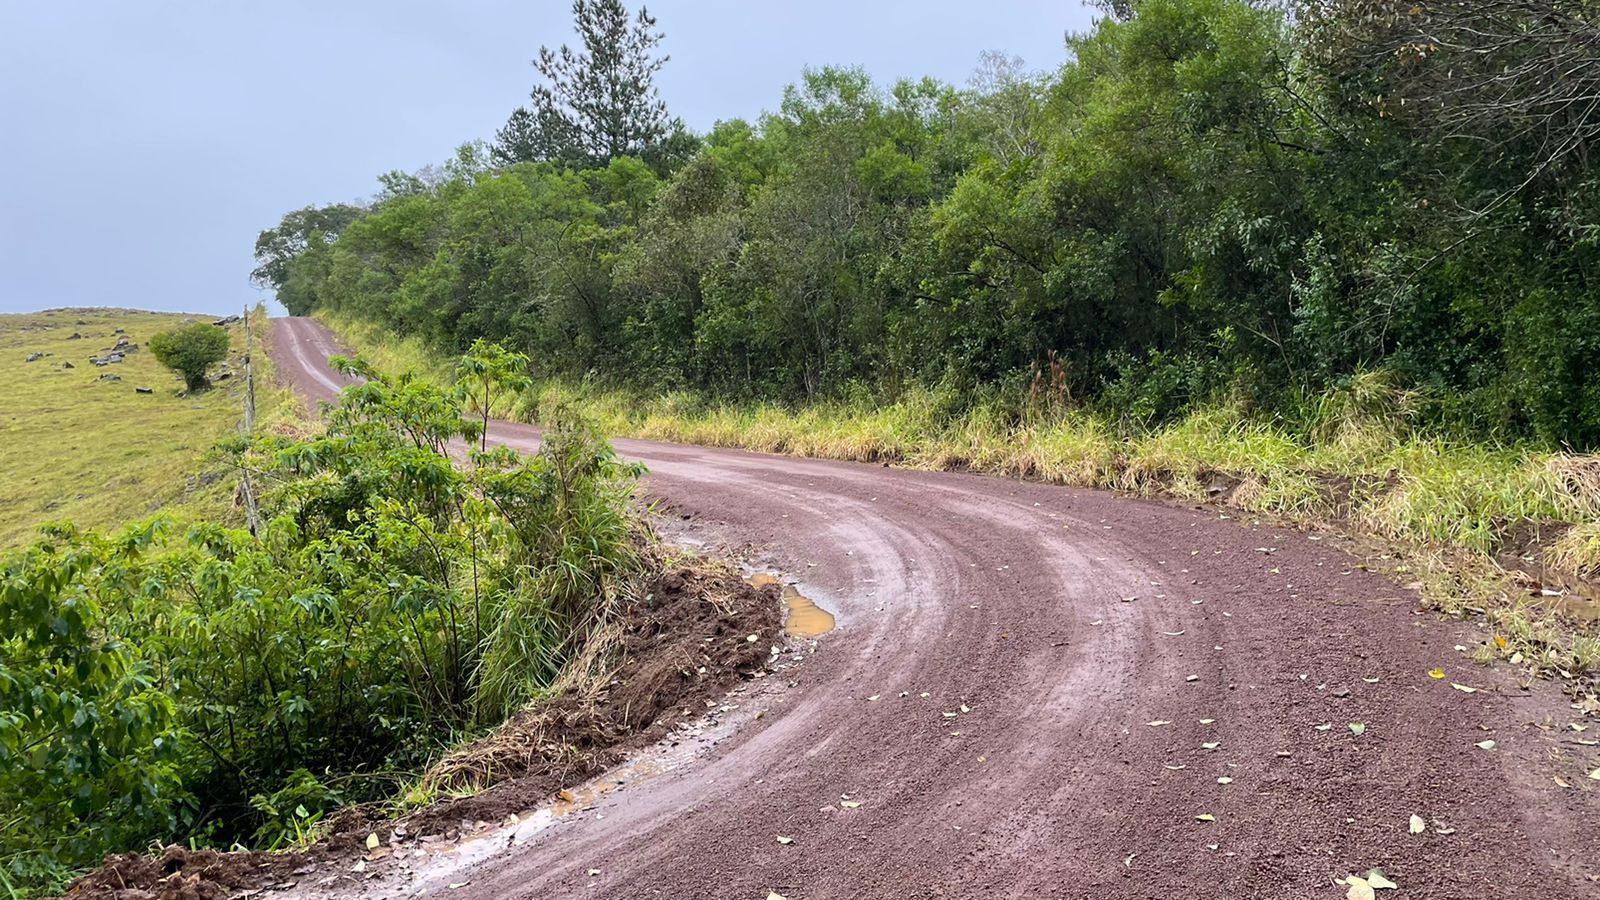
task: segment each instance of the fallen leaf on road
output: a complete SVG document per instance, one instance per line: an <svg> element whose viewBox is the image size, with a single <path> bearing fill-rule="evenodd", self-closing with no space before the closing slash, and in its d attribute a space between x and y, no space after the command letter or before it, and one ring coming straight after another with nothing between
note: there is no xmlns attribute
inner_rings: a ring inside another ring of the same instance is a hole
<svg viewBox="0 0 1600 900"><path fill-rule="evenodd" d="M1325 732L1331 730L1333 724L1329 723L1325 723L1314 726L1316 730Z"/></svg>
<svg viewBox="0 0 1600 900"><path fill-rule="evenodd" d="M1223 785L1231 784L1233 781L1232 777L1223 776L1218 778L1217 779L1217 783Z"/></svg>
<svg viewBox="0 0 1600 900"><path fill-rule="evenodd" d="M1378 683L1382 678L1374 676L1376 677L1363 677L1362 680L1363 682L1371 684Z"/></svg>
<svg viewBox="0 0 1600 900"><path fill-rule="evenodd" d="M1597 768L1589 773L1588 777L1592 780L1600 781L1600 768Z"/></svg>
<svg viewBox="0 0 1600 900"><path fill-rule="evenodd" d="M792 837L784 836L777 836L777 842L784 845L792 844L794 839Z"/></svg>
<svg viewBox="0 0 1600 900"><path fill-rule="evenodd" d="M1214 724L1215 720L1213 719L1207 718L1203 718L1199 720L1199 724L1206 725Z"/></svg>
<svg viewBox="0 0 1600 900"><path fill-rule="evenodd" d="M1196 674L1192 674L1186 677L1186 682L1195 682L1199 680L1199 676Z"/></svg>
<svg viewBox="0 0 1600 900"><path fill-rule="evenodd" d="M602 874L600 869L596 868L591 868L586 872L590 876L598 876Z"/></svg>
<svg viewBox="0 0 1600 900"><path fill-rule="evenodd" d="M1202 749L1209 750L1215 750L1220 746L1220 742L1206 742L1201 744Z"/></svg>
<svg viewBox="0 0 1600 900"><path fill-rule="evenodd" d="M968 713L972 710L968 706L963 704L959 707L960 713Z"/></svg>
<svg viewBox="0 0 1600 900"><path fill-rule="evenodd" d="M770 891L765 900L788 900L785 896L774 891Z"/></svg>
<svg viewBox="0 0 1600 900"><path fill-rule="evenodd" d="M845 800L840 802L840 807L847 809L855 809L861 807L861 801Z"/></svg>
<svg viewBox="0 0 1600 900"><path fill-rule="evenodd" d="M1211 814L1200 814L1194 817L1199 821L1206 822L1215 822L1215 816Z"/></svg>
<svg viewBox="0 0 1600 900"><path fill-rule="evenodd" d="M759 640L759 634L751 634L746 637L747 642L753 643Z"/></svg>
<svg viewBox="0 0 1600 900"><path fill-rule="evenodd" d="M881 695L874 695L865 699L869 702L873 702L879 700Z"/></svg>
<svg viewBox="0 0 1600 900"><path fill-rule="evenodd" d="M1556 785L1564 789L1570 788L1570 784L1559 776L1552 776Z"/></svg>
<svg viewBox="0 0 1600 900"><path fill-rule="evenodd" d="M1467 694L1476 693L1478 689L1476 688L1461 684L1452 682L1452 687L1457 690Z"/></svg>
<svg viewBox="0 0 1600 900"><path fill-rule="evenodd" d="M1180 764L1176 765L1166 764L1164 767L1169 770L1182 770L1186 768L1186 764Z"/></svg>
<svg viewBox="0 0 1600 900"><path fill-rule="evenodd" d="M1477 748L1487 751L1491 751L1495 749L1497 745L1493 739L1488 739L1475 744Z"/></svg>
<svg viewBox="0 0 1600 900"><path fill-rule="evenodd" d="M1182 636L1185 632L1182 630L1172 632L1162 632L1163 635L1170 636Z"/></svg>
<svg viewBox="0 0 1600 900"><path fill-rule="evenodd" d="M1373 887L1364 879L1357 876L1350 876L1346 881L1348 888L1346 896L1347 900L1375 900L1375 893Z"/></svg>
<svg viewBox="0 0 1600 900"><path fill-rule="evenodd" d="M1348 726L1353 735L1359 736L1362 735L1366 729L1365 723L1361 722L1351 722Z"/></svg>
<svg viewBox="0 0 1600 900"><path fill-rule="evenodd" d="M376 833L369 833L366 842L367 849L374 850L378 848L380 844L380 841Z"/></svg>
<svg viewBox="0 0 1600 900"><path fill-rule="evenodd" d="M1151 727L1159 727L1171 724L1169 720L1155 720L1145 724Z"/></svg>
<svg viewBox="0 0 1600 900"><path fill-rule="evenodd" d="M1426 829L1426 822L1421 816L1413 814L1410 818L1409 823L1409 833L1414 834L1420 834Z"/></svg>
<svg viewBox="0 0 1600 900"><path fill-rule="evenodd" d="M1442 679L1446 677L1444 670L1436 667L1428 672L1429 677L1436 680Z"/></svg>

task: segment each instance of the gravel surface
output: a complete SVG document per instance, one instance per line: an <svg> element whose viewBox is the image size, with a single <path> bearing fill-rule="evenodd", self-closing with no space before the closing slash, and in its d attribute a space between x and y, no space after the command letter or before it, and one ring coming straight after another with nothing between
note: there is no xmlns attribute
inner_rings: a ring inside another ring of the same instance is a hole
<svg viewBox="0 0 1600 900"><path fill-rule="evenodd" d="M442 893L450 897L889 898L1071 897L1126 898L1345 897L1344 878L1378 868L1397 885L1379 898L1600 898L1600 756L1600 722L1589 728L1552 683L1520 688L1511 671L1474 666L1466 652L1487 635L1418 610L1417 598L1314 535L1232 521L1218 513L1088 491L994 479L618 439L618 451L649 466L648 490L665 501L695 540L760 547L839 623L790 673L791 687L708 754L476 862L368 884L369 896ZM334 343L315 321L291 318L277 322L273 345L279 373L309 397L329 398L342 379L318 366ZM537 429L496 422L490 439L523 449L537 446Z"/></svg>

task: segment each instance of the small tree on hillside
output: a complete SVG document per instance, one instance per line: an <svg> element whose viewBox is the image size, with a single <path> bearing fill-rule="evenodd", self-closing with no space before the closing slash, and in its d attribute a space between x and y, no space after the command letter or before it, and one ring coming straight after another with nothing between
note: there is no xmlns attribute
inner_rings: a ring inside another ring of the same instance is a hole
<svg viewBox="0 0 1600 900"><path fill-rule="evenodd" d="M210 366L226 357L230 346L230 337L225 329L210 324L199 323L182 328L160 333L152 337L149 346L157 360L183 377L188 390L193 391L208 386L206 374Z"/></svg>

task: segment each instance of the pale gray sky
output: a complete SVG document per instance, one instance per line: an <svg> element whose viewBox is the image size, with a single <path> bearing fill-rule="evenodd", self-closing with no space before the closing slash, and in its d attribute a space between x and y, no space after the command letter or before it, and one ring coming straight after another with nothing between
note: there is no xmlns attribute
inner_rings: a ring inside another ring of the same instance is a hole
<svg viewBox="0 0 1600 900"><path fill-rule="evenodd" d="M119 2L4 0L0 13L0 312L93 304L225 313L261 296L247 281L255 234L293 207L369 196L380 172L442 162L461 141L491 136L535 80L530 60L540 45L571 41L570 0L480 0L451 4L393 0L155 0ZM1088 27L1092 12L1074 2L911 0L660 0L648 4L667 36L662 48L673 57L657 81L670 110L699 132L723 118L752 117L774 106L805 65L861 64L881 81L924 74L960 84L969 76L981 51L995 49L1022 56L1032 68L1052 68L1064 61L1063 33Z"/></svg>

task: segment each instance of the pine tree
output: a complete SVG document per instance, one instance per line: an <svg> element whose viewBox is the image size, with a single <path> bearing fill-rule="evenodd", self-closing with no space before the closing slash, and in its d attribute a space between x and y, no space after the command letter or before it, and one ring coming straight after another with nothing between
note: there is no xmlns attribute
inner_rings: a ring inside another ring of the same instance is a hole
<svg viewBox="0 0 1600 900"><path fill-rule="evenodd" d="M578 52L563 44L557 51L543 46L533 64L546 82L533 87L528 105L515 110L498 133L491 153L498 164L526 161L552 161L577 166L603 165L620 155L651 156L682 126L670 117L652 79L670 57L653 53L665 34L656 30L656 21L643 6L632 18L621 0L573 0L573 15L583 49Z"/></svg>

